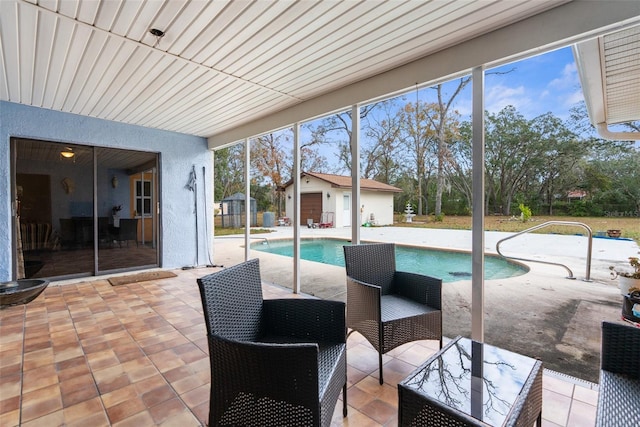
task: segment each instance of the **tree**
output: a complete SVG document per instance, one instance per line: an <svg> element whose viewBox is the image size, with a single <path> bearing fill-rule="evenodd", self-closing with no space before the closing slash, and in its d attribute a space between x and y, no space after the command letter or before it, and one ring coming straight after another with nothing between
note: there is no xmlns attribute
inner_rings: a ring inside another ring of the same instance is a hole
<svg viewBox="0 0 640 427"><path fill-rule="evenodd" d="M451 96L446 101L443 96L443 85L439 84L432 88L437 91L437 103L436 114L428 114L427 119L435 131L438 144L437 153L436 190L435 211L435 215L441 215L442 200L442 196L445 185L445 165L449 156L448 141L455 139L457 121L451 109L454 100L469 83L471 80L471 76L467 76L460 79Z"/></svg>
<svg viewBox="0 0 640 427"><path fill-rule="evenodd" d="M373 179L389 184L397 179L400 169L397 159L398 136L400 132L400 126L394 109L395 105L389 101L379 102L377 114L372 114L364 127L364 133L371 144L361 148L362 165L361 170L361 177Z"/></svg>
<svg viewBox="0 0 640 427"><path fill-rule="evenodd" d="M507 215L511 215L511 204L516 192L528 177L537 175L536 169L541 162L541 144L532 131L527 120L512 107L508 106L496 114L487 113L485 136L486 154L487 193L485 212L489 214L489 206L493 203L493 211Z"/></svg>
<svg viewBox="0 0 640 427"><path fill-rule="evenodd" d="M351 109L324 118L317 129L317 138L325 143L336 144L338 151L338 164L336 173L351 171L351 146L352 126ZM360 120L365 119L370 112L377 107L377 102L360 107ZM332 135L337 137L335 140L330 139Z"/></svg>
<svg viewBox="0 0 640 427"><path fill-rule="evenodd" d="M640 215L640 149L631 147L630 150L623 155L618 161L615 170L614 178L616 185L620 190L622 194L626 196L631 204L635 207L635 215Z"/></svg>
<svg viewBox="0 0 640 427"><path fill-rule="evenodd" d="M416 195L418 206L417 215L426 214L424 207L426 206L426 189L436 164L437 154L437 140L434 130L429 125L428 115L437 114L437 105L432 103L415 103L408 102L398 113L398 122L400 126L399 141L406 149L404 153L407 160L407 164L416 180Z"/></svg>
<svg viewBox="0 0 640 427"><path fill-rule="evenodd" d="M459 132L459 137L454 143L450 144L449 149L450 154L447 158L447 162L444 169L449 181L454 188L465 198L467 210L470 212L472 207L472 197L473 193L472 184L472 130L470 122L463 122L460 127Z"/></svg>
<svg viewBox="0 0 640 427"><path fill-rule="evenodd" d="M549 215L553 215L553 203L556 194L566 194L577 187L578 179L576 174L571 173L589 149L588 143L579 139L561 120L549 113L533 118L529 123L533 135L540 143L540 161L536 162L538 179L540 183L540 193L544 193L549 206Z"/></svg>
<svg viewBox="0 0 640 427"><path fill-rule="evenodd" d="M323 146L330 144L325 140L325 136L321 128L310 123L303 125L303 129L307 130L311 137L310 139L301 142L300 155L301 171L310 171L324 173L329 173L330 171L326 157L320 152ZM293 172L291 168L291 174Z"/></svg>
<svg viewBox="0 0 640 427"><path fill-rule="evenodd" d="M251 161L255 174L265 178L261 180L255 177L256 182L261 182L272 190L269 192L271 200L275 201L277 216L282 216L283 194L282 189L285 182L293 177L293 146L291 129L285 129L280 131L262 135L253 140L251 146ZM327 161L315 148L321 146L324 142L317 131L311 126L307 126L312 138L300 144L300 158L301 170L306 171L323 172L327 171Z"/></svg>
<svg viewBox="0 0 640 427"><path fill-rule="evenodd" d="M598 155L589 160L589 174L585 176L592 189L592 197L595 203L599 203L606 207L605 211L615 212L619 215L638 215L640 211L640 148L634 146L627 142L610 141L608 145L599 146Z"/></svg>
<svg viewBox="0 0 640 427"><path fill-rule="evenodd" d="M243 191L243 186L244 178L243 174L244 168L244 162L243 158L244 148L243 144L238 144L215 151L214 160L214 199L221 200L233 194Z"/></svg>
<svg viewBox="0 0 640 427"><path fill-rule="evenodd" d="M292 163L291 156L291 149L287 149L290 143L287 133L283 132L276 132L263 135L254 139L251 144L251 159L252 167L256 170L256 174L267 178L268 184L271 188L270 198L276 203L276 216L282 216L282 202L281 200L282 192L278 190L290 176L290 167L286 166Z"/></svg>

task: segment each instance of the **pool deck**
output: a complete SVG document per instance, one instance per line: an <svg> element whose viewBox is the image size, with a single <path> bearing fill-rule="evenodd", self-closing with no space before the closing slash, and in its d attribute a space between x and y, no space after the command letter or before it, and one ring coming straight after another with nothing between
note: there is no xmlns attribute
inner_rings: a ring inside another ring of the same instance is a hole
<svg viewBox="0 0 640 427"><path fill-rule="evenodd" d="M35 302L0 310L0 426L88 425L123 426L158 425L203 426L208 416L210 379L204 323L195 279L220 269L214 268L175 269L176 277L113 287L104 276L53 282ZM609 260L622 262L639 251L635 242L594 240L593 282L564 279L564 269L531 263L531 272L515 278L486 281L485 286L485 342L542 359L544 365L542 423L545 427L593 427L598 396L597 375L599 360L599 323L603 320L619 321L621 296L608 275ZM385 385L378 385L378 354L360 334L353 334L348 341L348 418L342 418L340 402L336 407L331 426L397 426L398 405L397 384L438 349L437 341L418 341L401 346L384 355ZM469 250L471 237L469 232L391 228L362 229L362 239ZM513 252L550 253L549 258L569 262L578 277L584 274L584 247L577 236L536 236L528 242L507 248ZM444 284L444 338L470 334L470 280ZM302 260L300 271L303 292L312 292L321 297L344 299L344 268ZM307 297L293 294L290 289L293 267L292 258L251 250L250 256L261 258L264 298ZM212 262L228 266L244 260L244 236L216 238ZM302 237L350 237L350 230L303 230ZM292 228L275 229L267 238L291 238ZM487 253L502 235L487 232Z"/></svg>
<svg viewBox="0 0 640 427"><path fill-rule="evenodd" d="M588 238L581 236L526 234L501 244L501 252L506 255L565 264L574 272L575 280L567 279L567 271L561 267L531 262L524 262L530 269L529 273L516 277L485 281L485 342L541 359L547 368L588 381L597 382L600 346L600 323L604 320L620 322L621 298L615 281L610 280L609 265L625 263L628 257L640 253L635 241L597 238L593 239L590 281L585 281ZM364 241L376 241L452 250L471 251L471 232L464 230L450 230L397 227L362 227L360 238ZM458 335L470 336L471 279L444 284L443 290L443 313L444 335L452 338ZM301 260L301 291L322 298L346 301L345 268ZM264 281L292 288L293 262L292 258L252 250L249 256L261 259L262 277ZM224 236L215 238L213 257L214 264L229 266L244 261L244 236ZM301 238L351 238L351 229L315 229L301 228ZM272 233L252 236L252 242L293 237L293 227L274 227ZM496 254L496 242L513 234L501 232L485 232L484 245L486 254Z"/></svg>

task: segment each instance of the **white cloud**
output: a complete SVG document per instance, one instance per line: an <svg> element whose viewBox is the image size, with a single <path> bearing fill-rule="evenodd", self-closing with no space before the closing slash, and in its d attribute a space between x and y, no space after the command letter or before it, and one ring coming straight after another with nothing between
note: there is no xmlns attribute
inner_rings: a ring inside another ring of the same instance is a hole
<svg viewBox="0 0 640 427"><path fill-rule="evenodd" d="M556 90L573 90L579 83L579 79L575 63L572 62L565 65L560 76L550 81L547 86L549 89Z"/></svg>
<svg viewBox="0 0 640 427"><path fill-rule="evenodd" d="M570 93L565 97L564 104L567 108L572 108L575 104L584 100L584 96L582 91L581 89L577 89L572 93Z"/></svg>
<svg viewBox="0 0 640 427"><path fill-rule="evenodd" d="M494 85L486 92L485 109L492 113L497 113L505 107L509 105L514 106L516 110L522 114L529 110L532 103L532 101L525 87L521 85L516 87L509 87L502 85Z"/></svg>
<svg viewBox="0 0 640 427"><path fill-rule="evenodd" d="M556 108L552 110L557 110L561 105L563 110L568 110L577 103L583 100L583 95L575 62L570 62L565 65L562 70L560 76L550 81L547 85L547 90L554 95ZM564 114L558 114L561 116Z"/></svg>

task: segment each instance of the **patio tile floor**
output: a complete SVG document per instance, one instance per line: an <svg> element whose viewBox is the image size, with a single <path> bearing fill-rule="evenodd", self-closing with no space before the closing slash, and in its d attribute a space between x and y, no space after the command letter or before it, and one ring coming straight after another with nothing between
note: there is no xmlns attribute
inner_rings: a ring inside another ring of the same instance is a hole
<svg viewBox="0 0 640 427"><path fill-rule="evenodd" d="M178 277L113 287L104 279L49 286L41 296L27 305L11 307L0 311L0 426L6 426L102 426L205 425L208 416L209 378L206 333L196 278L211 273L212 269L177 270ZM423 341L407 344L384 355L386 384L379 386L377 376L377 353L359 334L353 334L348 340L348 392L349 416L343 420L339 402L334 414L332 426L393 426L397 424L397 384L437 349L437 341ZM594 426L597 386L545 370L544 379L543 426ZM264 284L264 298L297 297L287 289Z"/></svg>

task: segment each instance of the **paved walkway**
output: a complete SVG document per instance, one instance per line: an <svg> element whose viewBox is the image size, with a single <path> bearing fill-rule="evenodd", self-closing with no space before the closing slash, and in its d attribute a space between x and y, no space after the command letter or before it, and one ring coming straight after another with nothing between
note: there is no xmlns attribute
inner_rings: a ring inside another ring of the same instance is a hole
<svg viewBox="0 0 640 427"><path fill-rule="evenodd" d="M544 367L597 383L600 346L600 324L603 320L620 321L621 298L615 281L610 280L608 265L626 262L627 258L640 252L638 246L634 241L594 238L592 244L591 282L585 282L588 239L582 236L527 234L504 243L500 249L507 255L566 264L573 272L577 280L568 280L566 270L561 267L529 262L530 273L512 278L485 281L485 342L544 360ZM462 230L421 229L401 227L361 228L361 240L391 242L402 244L471 251L471 232ZM446 283L443 290L444 320L444 335L451 337L459 335L470 336L471 280ZM301 260L301 291L323 298L345 300L345 268ZM293 262L291 258L253 250L250 255L261 259L263 280L292 288ZM225 236L216 238L213 257L216 264L232 265L244 260L244 236ZM351 238L351 229L312 229L302 228L302 237L339 237L347 239ZM258 243L264 239L292 238L292 227L275 227L273 233L253 236L252 241ZM494 254L496 242L512 233L486 232L485 237L485 252Z"/></svg>

